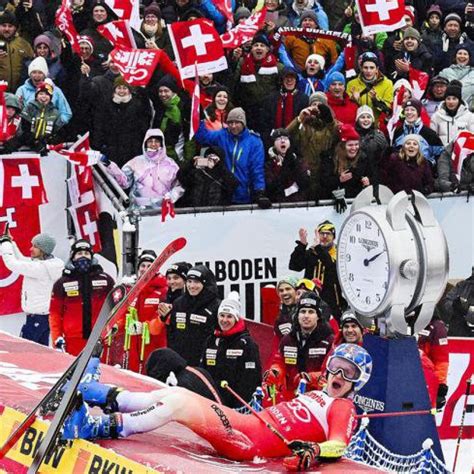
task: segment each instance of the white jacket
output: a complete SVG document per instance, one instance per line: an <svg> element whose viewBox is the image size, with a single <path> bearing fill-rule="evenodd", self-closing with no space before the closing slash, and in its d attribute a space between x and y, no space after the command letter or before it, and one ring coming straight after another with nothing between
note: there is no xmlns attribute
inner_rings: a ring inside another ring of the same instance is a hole
<svg viewBox="0 0 474 474"><path fill-rule="evenodd" d="M43 260L26 257L22 254L16 245L9 242L3 242L0 247L1 252L5 266L11 271L19 274L24 277L22 286L21 303L22 309L25 313L32 314L49 314L49 310L52 290L54 283L61 277L64 266L64 262L58 258L54 257Z"/></svg>
<svg viewBox="0 0 474 474"><path fill-rule="evenodd" d="M474 132L474 114L468 110L465 104L461 103L458 109L456 116L452 117L447 114L444 103L442 103L437 110L431 117L431 121L430 128L438 134L444 146L448 144L457 137L457 134L462 131L467 131Z"/></svg>

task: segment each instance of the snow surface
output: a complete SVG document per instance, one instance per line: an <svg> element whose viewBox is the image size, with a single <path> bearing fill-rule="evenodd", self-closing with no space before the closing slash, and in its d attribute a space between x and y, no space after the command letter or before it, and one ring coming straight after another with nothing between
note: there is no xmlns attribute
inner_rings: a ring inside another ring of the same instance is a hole
<svg viewBox="0 0 474 474"><path fill-rule="evenodd" d="M463 439L460 445L457 462L456 474L471 474L474 470L474 439L467 440ZM456 447L456 440L441 440L442 447L446 465L452 471Z"/></svg>

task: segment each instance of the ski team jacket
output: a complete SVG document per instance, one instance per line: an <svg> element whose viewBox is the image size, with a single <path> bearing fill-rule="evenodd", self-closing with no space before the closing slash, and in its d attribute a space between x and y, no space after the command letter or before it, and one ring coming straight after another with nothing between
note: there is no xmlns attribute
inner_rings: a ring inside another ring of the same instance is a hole
<svg viewBox="0 0 474 474"><path fill-rule="evenodd" d="M433 363L435 373L440 384L444 384L447 385L447 376L449 361L448 341L447 328L443 321L437 319L431 321L431 323L423 330L419 332L418 346Z"/></svg>
<svg viewBox="0 0 474 474"><path fill-rule="evenodd" d="M242 406L236 398L220 385L221 381L226 380L229 384L244 400L249 401L257 386L261 385L261 363L258 345L254 342L245 326L245 321L240 318L233 328L225 333L218 329L207 339L200 365L210 373L219 388L220 396L224 405L234 408Z"/></svg>

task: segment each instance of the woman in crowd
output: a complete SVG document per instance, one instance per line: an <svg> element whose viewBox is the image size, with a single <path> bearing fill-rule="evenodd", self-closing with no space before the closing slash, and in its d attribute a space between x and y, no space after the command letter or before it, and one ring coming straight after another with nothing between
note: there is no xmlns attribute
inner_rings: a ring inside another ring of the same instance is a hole
<svg viewBox="0 0 474 474"><path fill-rule="evenodd" d="M212 103L204 111L205 117L204 124L208 130L220 130L226 127L227 116L231 109L234 108L230 100L230 92L226 87L220 86L215 89L212 99Z"/></svg>

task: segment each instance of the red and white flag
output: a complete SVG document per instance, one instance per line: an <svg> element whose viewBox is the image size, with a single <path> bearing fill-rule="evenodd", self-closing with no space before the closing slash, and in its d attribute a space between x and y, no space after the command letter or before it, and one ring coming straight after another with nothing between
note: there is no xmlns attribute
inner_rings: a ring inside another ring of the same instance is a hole
<svg viewBox="0 0 474 474"><path fill-rule="evenodd" d="M76 30L73 22L72 15L70 7L68 0L62 0L61 8L56 12L55 21L56 27L64 34L71 45L72 50L79 55L80 53L80 47L78 41L79 36Z"/></svg>
<svg viewBox="0 0 474 474"><path fill-rule="evenodd" d="M129 22L126 20L117 20L119 21L114 21L98 26L97 29L103 36L111 42L114 47L136 48L136 44L133 35Z"/></svg>
<svg viewBox="0 0 474 474"><path fill-rule="evenodd" d="M392 115L390 119L387 124L387 129L391 143L393 141L394 133L396 127L399 121L403 108L403 99L405 92L405 86L402 85L398 90L394 98L394 101L392 105Z"/></svg>
<svg viewBox="0 0 474 474"><path fill-rule="evenodd" d="M97 205L95 198L87 202L67 207L73 221L77 237L88 240L91 244L95 253L100 252L102 247L100 238L98 222L99 221Z"/></svg>
<svg viewBox="0 0 474 474"><path fill-rule="evenodd" d="M454 143L452 155L452 161L453 169L459 180L464 159L466 158L474 152L474 133L467 131L460 131Z"/></svg>
<svg viewBox="0 0 474 474"><path fill-rule="evenodd" d="M195 64L197 64L199 75L216 72L227 69L227 62L220 37L210 20L200 18L192 21L180 22L171 23L168 28L176 60L182 79L194 77L195 73Z"/></svg>
<svg viewBox="0 0 474 474"><path fill-rule="evenodd" d="M146 86L150 80L160 60L161 50L134 49L123 47L116 47L111 53L111 57L114 63L120 71L125 81L132 86Z"/></svg>
<svg viewBox="0 0 474 474"><path fill-rule="evenodd" d="M429 74L425 72L421 71L410 66L408 75L409 77L409 81L413 90L412 94L414 99L421 100L428 86L429 82Z"/></svg>
<svg viewBox="0 0 474 474"><path fill-rule="evenodd" d="M227 25L229 29L233 24L233 18L232 1L230 0L213 0L213 2L218 11L227 19Z"/></svg>
<svg viewBox="0 0 474 474"><path fill-rule="evenodd" d="M195 74L194 89L192 96L191 114L190 127L190 141L197 131L199 127L200 119L200 87L198 71L196 66L195 70Z"/></svg>
<svg viewBox="0 0 474 474"><path fill-rule="evenodd" d="M7 114L5 97L5 93L7 90L9 84L5 81L0 81L0 142L5 141L8 137L8 118Z"/></svg>
<svg viewBox="0 0 474 474"><path fill-rule="evenodd" d="M233 28L222 35L221 36L221 40L224 48L229 49L233 49L252 39L256 33L264 25L266 13L266 8L264 8L260 11L255 13L244 21L243 23L237 25Z"/></svg>
<svg viewBox="0 0 474 474"><path fill-rule="evenodd" d="M18 157L18 155L11 155L11 157L7 156L3 156L0 160L0 207L17 207L21 205L25 206L38 206L48 202L45 188L43 182L40 164L40 160L36 157Z"/></svg>
<svg viewBox="0 0 474 474"><path fill-rule="evenodd" d="M402 27L406 24L404 17L405 13L405 4L404 0L356 0L356 5L359 13L362 30L365 35L373 34L381 32L388 32L393 31Z"/></svg>
<svg viewBox="0 0 474 474"><path fill-rule="evenodd" d="M106 5L110 8L119 19L124 20L129 20L132 16L133 9L134 7L134 3L139 3L138 0L105 0Z"/></svg>
<svg viewBox="0 0 474 474"><path fill-rule="evenodd" d="M101 153L90 148L89 136L89 132L87 132L77 140L69 149L65 149L63 144L47 146L49 150L57 153L72 163L77 166L91 166L98 163L101 157Z"/></svg>

